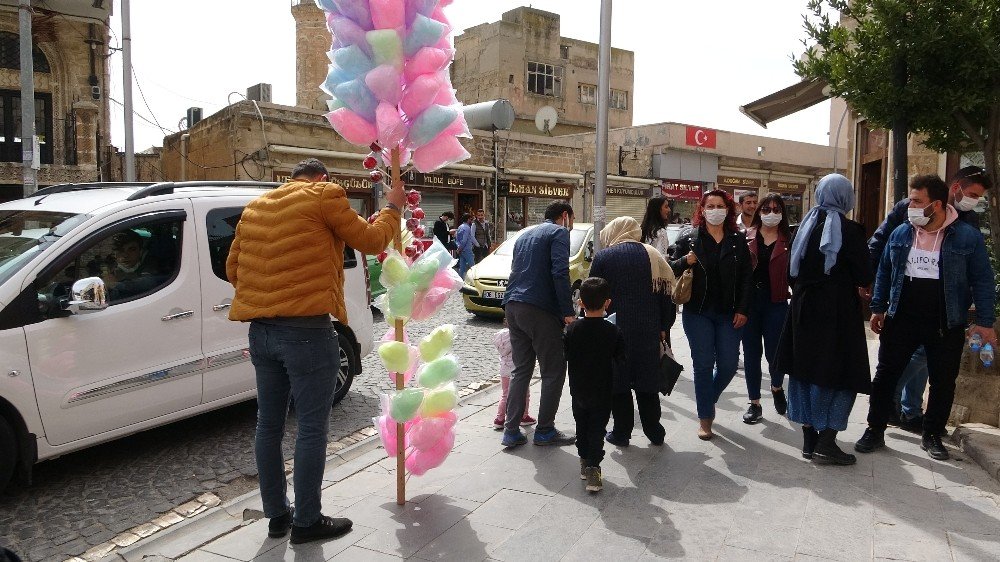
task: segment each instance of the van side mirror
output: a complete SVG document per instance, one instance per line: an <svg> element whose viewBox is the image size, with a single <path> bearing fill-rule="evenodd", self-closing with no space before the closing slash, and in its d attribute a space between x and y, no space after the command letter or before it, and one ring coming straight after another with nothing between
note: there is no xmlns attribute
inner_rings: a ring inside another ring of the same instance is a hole
<svg viewBox="0 0 1000 562"><path fill-rule="evenodd" d="M85 314L104 310L108 307L106 285L100 277L90 277L76 281L72 286L70 300L64 301L62 309L73 314Z"/></svg>
<svg viewBox="0 0 1000 562"><path fill-rule="evenodd" d="M594 244L593 240L587 242L584 258L585 262L592 262L594 255Z"/></svg>

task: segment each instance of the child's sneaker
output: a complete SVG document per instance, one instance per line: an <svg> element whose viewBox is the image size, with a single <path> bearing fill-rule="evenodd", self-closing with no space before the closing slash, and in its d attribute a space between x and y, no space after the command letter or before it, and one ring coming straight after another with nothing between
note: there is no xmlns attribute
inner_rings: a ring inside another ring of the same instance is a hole
<svg viewBox="0 0 1000 562"><path fill-rule="evenodd" d="M494 419L493 424L494 430L503 430L505 425L505 418L500 416L499 416Z"/></svg>
<svg viewBox="0 0 1000 562"><path fill-rule="evenodd" d="M586 469L587 475L586 490L590 492L596 492L601 491L603 487L601 467L587 467Z"/></svg>
<svg viewBox="0 0 1000 562"><path fill-rule="evenodd" d="M525 413L520 423L521 426L529 426L533 425L537 423L536 419Z"/></svg>

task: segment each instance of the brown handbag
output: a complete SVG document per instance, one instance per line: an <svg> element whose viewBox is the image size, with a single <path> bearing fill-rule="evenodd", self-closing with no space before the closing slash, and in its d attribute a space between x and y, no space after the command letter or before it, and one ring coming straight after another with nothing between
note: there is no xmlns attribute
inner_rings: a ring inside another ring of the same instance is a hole
<svg viewBox="0 0 1000 562"><path fill-rule="evenodd" d="M680 305L686 304L690 300L692 295L693 275L693 268L689 268L685 270L677 281L672 292L671 298L674 303Z"/></svg>

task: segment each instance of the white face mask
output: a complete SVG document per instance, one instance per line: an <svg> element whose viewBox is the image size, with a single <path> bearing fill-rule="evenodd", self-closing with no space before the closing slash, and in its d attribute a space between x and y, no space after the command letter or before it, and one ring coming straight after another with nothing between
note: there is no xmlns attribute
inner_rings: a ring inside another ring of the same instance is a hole
<svg viewBox="0 0 1000 562"><path fill-rule="evenodd" d="M964 212L973 210L979 203L980 199L971 197L966 195L961 200L954 203L955 208L959 211Z"/></svg>
<svg viewBox="0 0 1000 562"><path fill-rule="evenodd" d="M929 204L927 207L921 208L908 208L907 210L909 222L913 225L920 227L925 226L929 223L932 216L925 216L925 210L931 206Z"/></svg>
<svg viewBox="0 0 1000 562"><path fill-rule="evenodd" d="M716 226L723 224L728 216L728 210L724 209L706 209L704 212L704 216L709 224Z"/></svg>
<svg viewBox="0 0 1000 562"><path fill-rule="evenodd" d="M775 213L773 212L764 216L762 213L761 217L762 224L768 227L773 227L778 225L781 221L782 217L782 213Z"/></svg>

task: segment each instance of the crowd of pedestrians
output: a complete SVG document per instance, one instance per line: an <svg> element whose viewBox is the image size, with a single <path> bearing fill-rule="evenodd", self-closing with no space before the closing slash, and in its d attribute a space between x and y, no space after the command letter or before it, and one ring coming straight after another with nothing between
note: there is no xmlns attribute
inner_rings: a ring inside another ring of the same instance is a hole
<svg viewBox="0 0 1000 562"><path fill-rule="evenodd" d="M741 346L749 404L742 421L754 425L765 417L761 399L765 359L775 413L803 426L802 456L817 463L851 465L857 458L838 447L837 435L846 429L858 394L870 394L868 427L853 449L866 454L884 446L885 427L891 423L922 432L922 448L934 459L949 458L941 439L954 397L961 356L968 335L994 345L994 275L974 210L991 183L981 168L970 166L959 171L949 185L935 175L916 176L910 183L909 196L895 206L871 239L866 241L864 226L848 218L855 206L855 191L847 177L832 173L818 182L814 206L793 230L781 195L742 196L738 205L724 189L702 194L689 229L671 246L667 226L673 214L666 198L651 198L642 222L626 216L612 221L599 233L602 249L594 255L589 277L581 282L578 302L571 302L568 262L573 209L563 201L551 204L545 214L546 221L517 239L504 305L509 326L510 381L495 425L504 429L502 444L508 448L524 444L528 384L537 359L542 381L538 420L532 441L537 445L577 445L582 477L589 491L600 491L603 442L624 448L630 444L636 408L643 433L652 445L662 446L666 432L661 422L661 356L671 354L669 332L679 311L671 296L680 276L690 280L690 290L681 309L681 321L691 350L699 439L712 440L716 403L737 373ZM568 368L577 436L567 435L553 425ZM865 320L880 339L874 377L869 360ZM926 410L922 399L929 380Z"/></svg>

